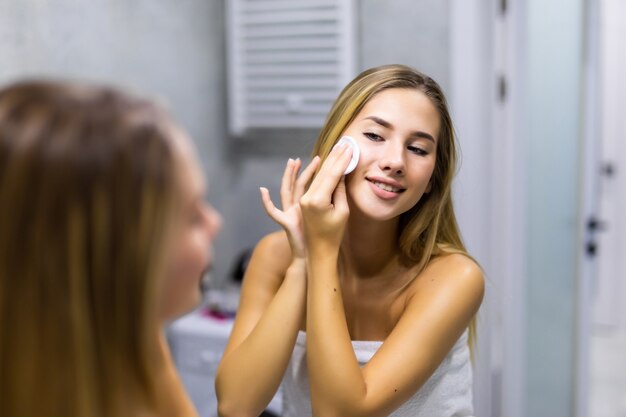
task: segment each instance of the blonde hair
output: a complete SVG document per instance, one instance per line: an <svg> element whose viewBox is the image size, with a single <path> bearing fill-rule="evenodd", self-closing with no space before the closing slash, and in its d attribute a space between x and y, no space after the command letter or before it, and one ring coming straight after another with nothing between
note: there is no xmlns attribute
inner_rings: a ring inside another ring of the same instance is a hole
<svg viewBox="0 0 626 417"><path fill-rule="evenodd" d="M132 409L154 410L156 402L154 366L157 322L156 304L165 236L176 198L175 159L169 137L168 118L154 105L111 89L47 82L24 82L0 89L0 341L0 415L16 417L36 416L95 417L133 415Z"/></svg>
<svg viewBox="0 0 626 417"><path fill-rule="evenodd" d="M430 192L423 195L416 205L401 216L399 224L399 246L402 260L408 264L417 265L418 275L425 268L434 256L457 253L470 257L463 243L454 211L452 202L451 185L457 169L456 138L446 99L440 86L431 78L410 67L402 65L387 65L368 69L360 74L344 88L332 106L323 128L314 146L312 154L325 159L338 139L363 108L374 96L382 91L394 88L414 89L426 95L439 113L440 121L435 167L432 175ZM477 320L473 319L470 325L469 333L470 347L474 346Z"/></svg>

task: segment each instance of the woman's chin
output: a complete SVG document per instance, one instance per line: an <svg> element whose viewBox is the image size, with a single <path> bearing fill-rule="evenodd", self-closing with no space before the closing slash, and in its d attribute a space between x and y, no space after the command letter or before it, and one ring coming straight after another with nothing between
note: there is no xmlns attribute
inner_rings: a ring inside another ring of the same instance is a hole
<svg viewBox="0 0 626 417"><path fill-rule="evenodd" d="M197 290L189 294L185 300L181 300L175 303L171 303L162 310L160 317L161 321L168 323L175 320L180 317L191 312L200 306L202 299L202 291L198 288Z"/></svg>

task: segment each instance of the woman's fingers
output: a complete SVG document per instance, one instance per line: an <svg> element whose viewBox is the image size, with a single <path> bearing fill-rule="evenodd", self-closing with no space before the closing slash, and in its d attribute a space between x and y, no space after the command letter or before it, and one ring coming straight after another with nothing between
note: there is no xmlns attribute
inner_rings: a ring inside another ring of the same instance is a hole
<svg viewBox="0 0 626 417"><path fill-rule="evenodd" d="M343 144L334 148L322 165L319 171L308 190L307 194L314 195L318 198L327 200L329 204L333 193L344 173L350 161L352 150L348 145Z"/></svg>
<svg viewBox="0 0 626 417"><path fill-rule="evenodd" d="M311 182L319 165L320 160L319 156L315 156L311 161L308 166L304 169L300 176L297 180L295 186L294 201L299 201L300 198L304 193Z"/></svg>
<svg viewBox="0 0 626 417"><path fill-rule="evenodd" d="M349 211L347 200L346 192L345 179L344 175L340 180L338 184L333 193L332 199L335 210L339 212Z"/></svg>
<svg viewBox="0 0 626 417"><path fill-rule="evenodd" d="M275 221L282 226L284 222L283 221L282 211L275 207L270 197L269 190L264 187L260 187L260 191L263 204L265 210L269 217Z"/></svg>
<svg viewBox="0 0 626 417"><path fill-rule="evenodd" d="M297 181L299 172L302 165L302 161L298 158L294 160L292 170L292 175L290 185L291 183L292 199L293 197L293 192L295 191L296 181Z"/></svg>
<svg viewBox="0 0 626 417"><path fill-rule="evenodd" d="M293 194L294 172L296 176L298 171L294 169L297 162L290 158L289 158L286 165L282 178L281 182L280 191L281 202L283 209L289 208L294 202L293 198Z"/></svg>

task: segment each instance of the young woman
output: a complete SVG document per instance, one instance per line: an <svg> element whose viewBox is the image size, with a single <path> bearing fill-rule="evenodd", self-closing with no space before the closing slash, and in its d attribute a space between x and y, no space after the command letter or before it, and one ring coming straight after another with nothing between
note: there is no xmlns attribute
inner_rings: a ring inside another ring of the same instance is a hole
<svg viewBox="0 0 626 417"><path fill-rule="evenodd" d="M193 308L200 299L199 283L204 271L211 263L211 243L220 225L219 215L203 201L204 181L189 140L164 111L151 103L108 88L52 82L23 82L0 89L0 416L19 417L196 416L176 374L162 333L163 323Z"/></svg>
<svg viewBox="0 0 626 417"><path fill-rule="evenodd" d="M451 201L451 184L456 168L456 152L452 123L441 88L430 78L410 68L396 64L364 71L343 90L332 108L313 152L315 157L299 176L300 161L289 160L281 184L282 211L274 206L266 189L260 190L267 213L284 228L284 232L271 234L260 241L253 255L243 284L240 309L218 373L216 384L220 416L255 416L270 400L283 380L284 416L405 416L454 417L472 415L472 377L469 346L474 333L472 322L484 296L482 271L464 251ZM343 134L353 137L361 150L356 170L344 177L351 155L350 147L334 145Z"/></svg>

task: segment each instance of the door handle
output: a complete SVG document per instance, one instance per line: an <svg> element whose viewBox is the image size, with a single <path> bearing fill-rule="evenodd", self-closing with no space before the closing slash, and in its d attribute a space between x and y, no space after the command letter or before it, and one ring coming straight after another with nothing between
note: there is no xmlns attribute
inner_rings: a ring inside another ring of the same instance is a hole
<svg viewBox="0 0 626 417"><path fill-rule="evenodd" d="M592 216L588 219L587 226L588 230L592 232L596 232L596 231L600 232L608 230L607 229L607 223L604 221L599 219L594 216Z"/></svg>

